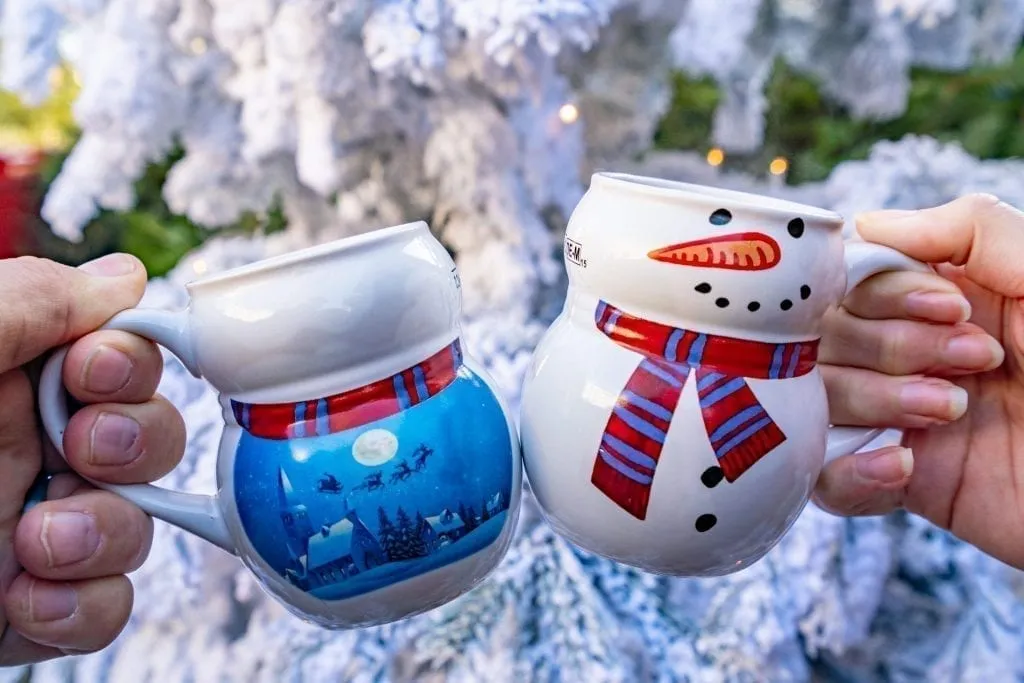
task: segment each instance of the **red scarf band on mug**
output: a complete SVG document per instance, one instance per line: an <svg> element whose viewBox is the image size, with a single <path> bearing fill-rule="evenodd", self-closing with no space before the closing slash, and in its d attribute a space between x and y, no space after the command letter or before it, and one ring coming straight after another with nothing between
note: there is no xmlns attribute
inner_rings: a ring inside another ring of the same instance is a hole
<svg viewBox="0 0 1024 683"><path fill-rule="evenodd" d="M302 402L274 404L253 404L231 401L232 410L237 423L253 436L274 440L283 440L327 435L354 428L391 416L416 405L437 394L453 382L463 361L460 342L456 339L452 344L423 361L392 376L339 394Z"/></svg>

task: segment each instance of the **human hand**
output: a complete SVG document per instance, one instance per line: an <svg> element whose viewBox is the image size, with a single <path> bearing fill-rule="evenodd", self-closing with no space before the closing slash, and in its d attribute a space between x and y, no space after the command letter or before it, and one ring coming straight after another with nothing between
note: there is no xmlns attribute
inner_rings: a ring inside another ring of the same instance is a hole
<svg viewBox="0 0 1024 683"><path fill-rule="evenodd" d="M37 359L51 349L76 339L65 361L63 379L71 395L86 406L72 417L64 438L67 457L74 470L93 480L114 483L152 482L172 469L183 452L185 433L182 417L164 398L154 395L162 370L162 359L156 346L133 335L115 331L92 332L116 313L139 303L147 278L142 263L126 255L112 255L75 269L40 259L23 258L0 261L0 454L0 635L0 666L16 665L101 649L116 637L128 620L134 593L126 574L138 568L148 553L152 538L152 521L141 510L114 494L95 489L73 473L45 437L36 416L34 390ZM47 500L22 513L27 494L42 466L55 475L48 485Z"/></svg>
<svg viewBox="0 0 1024 683"><path fill-rule="evenodd" d="M902 507L927 519L996 558L1018 568L1024 568L1024 306L1024 213L989 195L970 195L939 207L918 211L879 211L859 217L857 227L863 239L893 247L914 258L934 264L941 280L928 275L888 274L868 280L827 323L823 343L833 423L907 427L901 444L909 449L891 448L837 459L822 472L815 498L823 508L844 515L881 514ZM970 306L969 322L956 323L955 292L962 292ZM910 318L957 324L931 325ZM947 301L924 292L948 293Z"/></svg>

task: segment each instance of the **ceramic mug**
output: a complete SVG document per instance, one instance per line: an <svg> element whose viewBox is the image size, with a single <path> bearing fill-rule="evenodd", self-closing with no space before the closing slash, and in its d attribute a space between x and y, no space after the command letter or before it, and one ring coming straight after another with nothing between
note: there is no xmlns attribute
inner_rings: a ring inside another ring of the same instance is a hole
<svg viewBox="0 0 1024 683"><path fill-rule="evenodd" d="M217 461L218 492L213 496L176 492L150 485L97 485L123 496L153 516L191 532L241 558L265 589L295 614L329 628L358 627L395 621L446 603L475 586L498 564L509 546L519 511L522 477L518 440L507 409L486 373L463 350L460 335L461 288L454 262L423 222L376 231L259 262L188 284L189 305L182 311L132 309L114 316L104 328L128 331L157 342L173 352L194 375L205 379L219 392L225 424ZM66 349L59 350L46 364L40 386L40 409L47 434L60 449L68 419L61 376Z"/></svg>
<svg viewBox="0 0 1024 683"><path fill-rule="evenodd" d="M747 567L773 548L808 502L824 461L857 451L884 430L830 427L825 389L816 361L823 315L865 278L885 270L930 270L889 247L842 240L843 219L835 213L778 199L658 179L598 172L569 221L563 249L570 284L564 308L539 344L523 386L520 431L526 475L544 516L560 534L584 549L651 572L683 576L721 575Z"/></svg>

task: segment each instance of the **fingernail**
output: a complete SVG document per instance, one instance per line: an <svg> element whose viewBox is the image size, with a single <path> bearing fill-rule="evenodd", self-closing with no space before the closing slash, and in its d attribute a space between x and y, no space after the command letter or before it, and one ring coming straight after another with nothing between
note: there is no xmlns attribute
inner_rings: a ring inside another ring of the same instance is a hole
<svg viewBox="0 0 1024 683"><path fill-rule="evenodd" d="M967 392L961 387L944 383L912 382L901 387L899 397L901 409L907 413L915 415L940 418L944 420L954 420L959 418L966 412L968 401Z"/></svg>
<svg viewBox="0 0 1024 683"><path fill-rule="evenodd" d="M89 391L99 394L111 394L125 387L130 379L132 368L132 362L126 354L115 348L104 345L100 345L92 351L86 360L83 368L81 380L83 387Z"/></svg>
<svg viewBox="0 0 1024 683"><path fill-rule="evenodd" d="M952 293L930 292L912 292L907 295L905 301L906 311L910 316L921 319L945 322L963 322L969 319L972 311L970 304L962 295Z"/></svg>
<svg viewBox="0 0 1024 683"><path fill-rule="evenodd" d="M91 444L90 463L94 465L125 465L137 459L141 453L139 442L140 427L136 421L122 415L110 413L103 413L97 419L93 427L91 438Z"/></svg>
<svg viewBox="0 0 1024 683"><path fill-rule="evenodd" d="M126 275L134 272L137 266L137 262L132 258L124 254L110 254L80 265L79 269L91 275L105 277L113 277Z"/></svg>
<svg viewBox="0 0 1024 683"><path fill-rule="evenodd" d="M99 546L100 537L93 516L80 512L59 512L44 514L40 539L46 553L49 567L57 567L76 563L87 559L95 553Z"/></svg>
<svg viewBox="0 0 1024 683"><path fill-rule="evenodd" d="M872 455L863 456L856 460L856 467L859 474L867 479L883 483L896 483L905 479L913 472L913 455L911 449L901 448L896 450L888 450Z"/></svg>
<svg viewBox="0 0 1024 683"><path fill-rule="evenodd" d="M66 619L74 615L78 608L77 592L68 584L48 584L42 585L34 580L29 587L29 609L32 620L36 622L46 622Z"/></svg>
<svg viewBox="0 0 1024 683"><path fill-rule="evenodd" d="M976 334L965 334L951 338L946 344L944 351L944 360L952 366L962 369L973 370L984 370L996 367L1003 361L1004 351L997 341L988 335Z"/></svg>

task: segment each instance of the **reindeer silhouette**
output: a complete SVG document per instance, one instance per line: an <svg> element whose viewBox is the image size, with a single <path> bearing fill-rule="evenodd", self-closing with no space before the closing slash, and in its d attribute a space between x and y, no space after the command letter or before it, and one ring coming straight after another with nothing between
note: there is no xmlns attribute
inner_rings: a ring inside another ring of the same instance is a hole
<svg viewBox="0 0 1024 683"><path fill-rule="evenodd" d="M424 444L420 444L414 453L414 468L416 472L420 472L425 468L428 458L435 452L431 448Z"/></svg>
<svg viewBox="0 0 1024 683"><path fill-rule="evenodd" d="M406 460L403 460L398 463L390 478L389 483L394 483L399 481L403 481L409 478L414 472L409 466Z"/></svg>
<svg viewBox="0 0 1024 683"><path fill-rule="evenodd" d="M358 490L364 490L371 491L384 488L385 484L382 480L382 473L378 471L365 477L362 483L353 488L353 491Z"/></svg>

